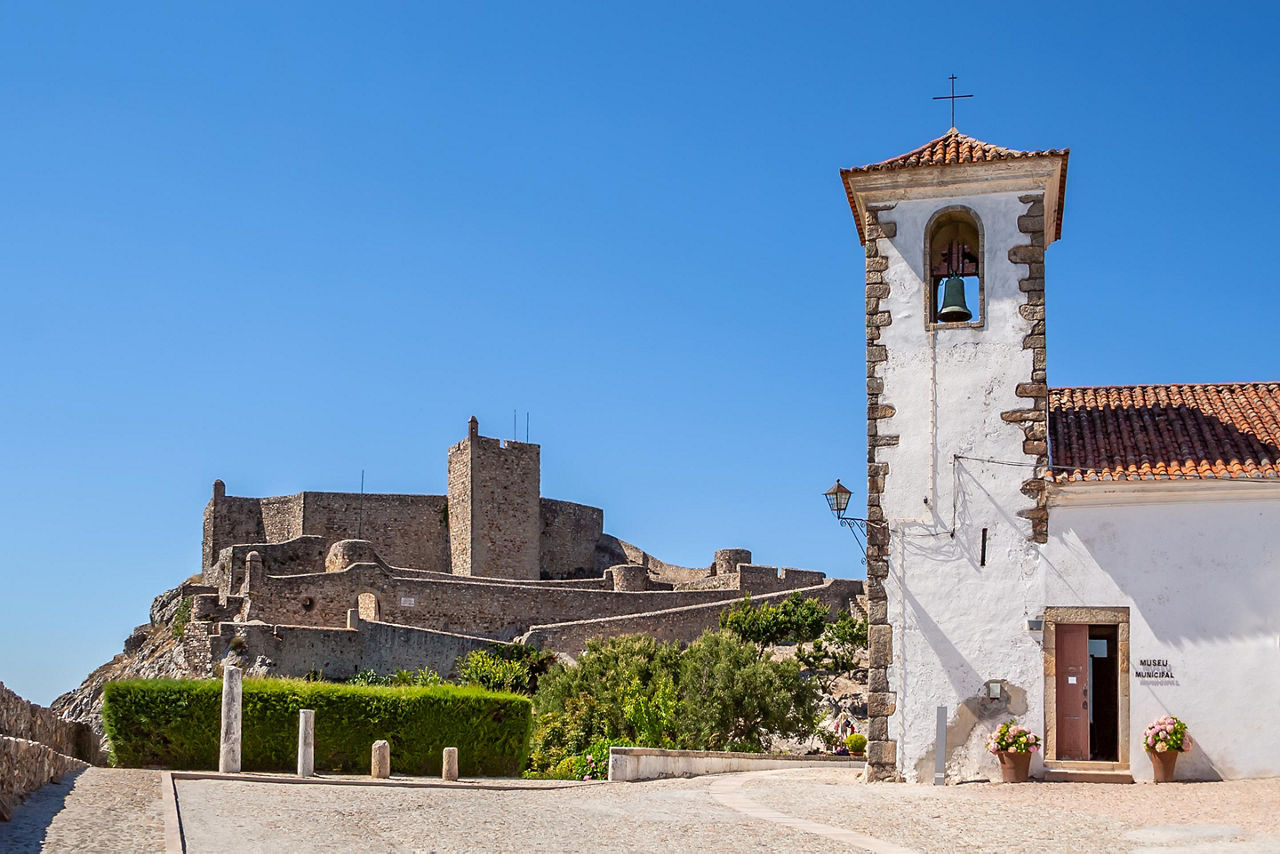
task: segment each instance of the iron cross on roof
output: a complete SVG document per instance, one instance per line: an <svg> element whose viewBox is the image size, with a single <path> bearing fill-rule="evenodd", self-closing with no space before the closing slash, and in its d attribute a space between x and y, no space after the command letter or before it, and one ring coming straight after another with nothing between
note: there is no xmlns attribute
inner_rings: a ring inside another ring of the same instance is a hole
<svg viewBox="0 0 1280 854"><path fill-rule="evenodd" d="M955 100L962 98L970 98L974 96L970 94L955 95L955 81L957 78L954 74L949 77L951 89L951 94L947 96L936 96L931 99L936 100L949 100L951 109L951 127L955 129Z"/></svg>

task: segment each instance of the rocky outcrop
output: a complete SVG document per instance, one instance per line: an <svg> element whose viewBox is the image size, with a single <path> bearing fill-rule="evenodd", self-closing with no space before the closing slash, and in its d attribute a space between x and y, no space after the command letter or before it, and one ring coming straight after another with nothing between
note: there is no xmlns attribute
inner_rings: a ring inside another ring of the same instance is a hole
<svg viewBox="0 0 1280 854"><path fill-rule="evenodd" d="M206 677L212 675L207 661L189 661L182 639L186 621L183 602L188 602L185 612L189 614L189 582L156 596L151 609L152 623L140 626L124 641L124 651L91 673L79 687L58 697L51 705L52 710L64 717L88 725L105 756L106 744L101 715L103 686L109 681L127 678L177 678ZM205 629L204 624L195 624L191 628L202 633Z"/></svg>

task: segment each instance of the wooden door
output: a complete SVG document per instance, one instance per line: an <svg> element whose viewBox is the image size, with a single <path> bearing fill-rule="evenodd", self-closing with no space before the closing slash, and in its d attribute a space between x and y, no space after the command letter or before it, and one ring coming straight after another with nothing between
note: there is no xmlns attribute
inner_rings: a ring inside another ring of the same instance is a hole
<svg viewBox="0 0 1280 854"><path fill-rule="evenodd" d="M1090 740L1088 678L1088 624L1058 624L1055 628L1055 645L1057 728L1056 738L1057 760L1088 760L1090 756Z"/></svg>

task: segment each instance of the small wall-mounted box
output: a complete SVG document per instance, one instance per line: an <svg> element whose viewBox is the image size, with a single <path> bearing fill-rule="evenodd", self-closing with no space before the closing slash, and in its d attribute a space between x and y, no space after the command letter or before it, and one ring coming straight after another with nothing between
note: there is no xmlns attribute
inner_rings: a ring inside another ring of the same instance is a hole
<svg viewBox="0 0 1280 854"><path fill-rule="evenodd" d="M988 680L985 684L986 695L988 699L997 700L1001 698L1003 685L1001 680Z"/></svg>
<svg viewBox="0 0 1280 854"><path fill-rule="evenodd" d="M1043 632L1044 628L1044 622L1043 618L1027 618L1026 623L1027 631L1032 632Z"/></svg>

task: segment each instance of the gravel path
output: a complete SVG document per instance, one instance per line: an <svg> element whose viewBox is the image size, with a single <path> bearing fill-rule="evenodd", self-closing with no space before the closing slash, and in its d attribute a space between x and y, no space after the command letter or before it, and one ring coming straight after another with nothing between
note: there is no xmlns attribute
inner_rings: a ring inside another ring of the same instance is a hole
<svg viewBox="0 0 1280 854"><path fill-rule="evenodd" d="M0 824L0 850L8 854L27 854L31 852L164 852L163 815L161 808L161 772L92 767L76 775L67 775L60 784L47 785L31 795L24 804L17 807L12 821Z"/></svg>

